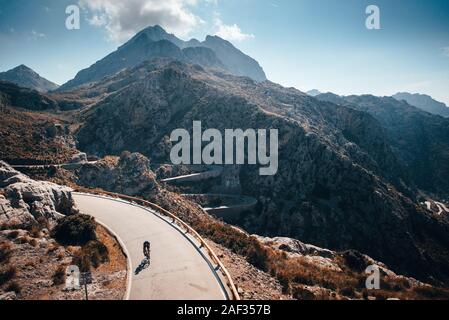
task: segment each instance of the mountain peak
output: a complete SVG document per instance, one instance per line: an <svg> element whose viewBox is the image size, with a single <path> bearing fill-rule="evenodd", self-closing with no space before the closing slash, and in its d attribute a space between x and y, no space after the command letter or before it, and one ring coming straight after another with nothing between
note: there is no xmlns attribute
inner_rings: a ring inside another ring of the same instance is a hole
<svg viewBox="0 0 449 320"><path fill-rule="evenodd" d="M173 34L168 33L164 28L159 25L153 25L155 26L150 26L144 29L137 33L135 37L132 38L130 42L132 42L135 38L139 37L143 34L147 36L149 40L156 42L158 41L165 40L169 41L181 48L183 47L184 41L178 38Z"/></svg>
<svg viewBox="0 0 449 320"><path fill-rule="evenodd" d="M313 89L309 91L306 93L310 96L314 97L319 95L323 93L321 92L320 91L316 89Z"/></svg>
<svg viewBox="0 0 449 320"><path fill-rule="evenodd" d="M163 28L159 25L155 25L153 26L149 26L139 32L140 33L152 34L159 35L168 35L169 33Z"/></svg>
<svg viewBox="0 0 449 320"><path fill-rule="evenodd" d="M415 94L404 92L394 94L393 98L399 101L405 101L409 104L415 107L432 114L439 115L444 117L449 118L449 109L444 103L437 101L428 95L422 94Z"/></svg>
<svg viewBox="0 0 449 320"><path fill-rule="evenodd" d="M58 85L42 77L32 69L22 63L21 65L0 74L0 80L7 81L15 84L22 87L31 89L36 90L41 92L45 92L57 89Z"/></svg>
<svg viewBox="0 0 449 320"><path fill-rule="evenodd" d="M198 64L207 68L217 68L222 69L234 75L249 77L256 81L266 81L266 76L263 70L260 66L257 61L248 56L235 47L229 42L217 36L208 36L204 42L193 39L187 42L178 38L173 34L168 33L159 25L154 25L146 28L137 33L133 38L123 45L116 51L86 69L80 71L73 80L71 80L62 86L59 90L62 91L72 90L76 87L91 83L97 82L106 77L114 74L128 68L133 68L146 61L158 58L169 58L193 64Z"/></svg>
<svg viewBox="0 0 449 320"><path fill-rule="evenodd" d="M216 35L207 35L205 39L206 44L208 42L220 43L229 45L233 46L232 43L227 40L224 39Z"/></svg>
<svg viewBox="0 0 449 320"><path fill-rule="evenodd" d="M33 70L27 66L23 64L20 65L12 69L13 70L23 70L30 71L35 73L34 70Z"/></svg>

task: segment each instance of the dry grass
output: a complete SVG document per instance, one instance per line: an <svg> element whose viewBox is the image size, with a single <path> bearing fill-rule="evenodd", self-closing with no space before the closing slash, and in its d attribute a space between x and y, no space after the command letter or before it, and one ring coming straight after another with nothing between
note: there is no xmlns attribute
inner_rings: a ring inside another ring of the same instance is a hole
<svg viewBox="0 0 449 320"><path fill-rule="evenodd" d="M42 232L40 227L36 226L32 226L29 231L30 236L34 238L38 238L36 239L42 238Z"/></svg>
<svg viewBox="0 0 449 320"><path fill-rule="evenodd" d="M127 261L121 248L119 244L115 238L108 233L105 228L99 225L96 231L98 239L107 247L108 251L108 262L99 266L98 271L100 272L111 273L126 270L127 266Z"/></svg>
<svg viewBox="0 0 449 320"><path fill-rule="evenodd" d="M48 248L46 253L48 254L46 255L50 255L56 252L60 247L60 245L56 243L54 244L53 244Z"/></svg>
<svg viewBox="0 0 449 320"><path fill-rule="evenodd" d="M4 242L0 243L0 264L3 265L8 263L10 259L12 251L11 250L11 244L8 242Z"/></svg>
<svg viewBox="0 0 449 320"><path fill-rule="evenodd" d="M27 235L26 236L18 237L16 241L20 244L28 244L32 246L32 247L36 247L40 244L39 243L36 239L31 237Z"/></svg>

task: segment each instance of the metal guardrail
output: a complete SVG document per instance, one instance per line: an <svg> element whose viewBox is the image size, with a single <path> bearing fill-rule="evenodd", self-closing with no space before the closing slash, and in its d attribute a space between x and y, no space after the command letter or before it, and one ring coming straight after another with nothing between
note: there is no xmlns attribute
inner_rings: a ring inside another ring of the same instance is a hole
<svg viewBox="0 0 449 320"><path fill-rule="evenodd" d="M230 288L233 300L241 300L236 287L229 273L226 268L222 263L213 250L199 234L191 227L186 223L170 212L155 204L146 200L120 194L104 191L93 190L89 190L90 193L102 194L136 203L150 208L172 219L173 223L175 223L179 226L185 229L187 233L188 233L195 237L200 243L201 247L205 248L208 252L209 256L218 266L228 283L227 284ZM74 190L77 192L86 192L85 188L78 190Z"/></svg>

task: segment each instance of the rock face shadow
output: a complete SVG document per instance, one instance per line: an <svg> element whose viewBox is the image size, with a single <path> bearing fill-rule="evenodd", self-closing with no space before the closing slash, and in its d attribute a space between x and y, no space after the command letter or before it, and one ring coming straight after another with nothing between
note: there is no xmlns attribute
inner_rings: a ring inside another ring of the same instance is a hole
<svg viewBox="0 0 449 320"><path fill-rule="evenodd" d="M150 259L146 258L142 260L141 264L137 267L135 271L135 275L138 275L143 271L149 268L151 264Z"/></svg>

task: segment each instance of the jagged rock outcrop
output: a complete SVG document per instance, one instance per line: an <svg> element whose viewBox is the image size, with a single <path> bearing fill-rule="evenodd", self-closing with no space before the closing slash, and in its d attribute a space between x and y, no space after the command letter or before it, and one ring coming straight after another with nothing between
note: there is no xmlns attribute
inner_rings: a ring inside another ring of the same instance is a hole
<svg viewBox="0 0 449 320"><path fill-rule="evenodd" d="M51 225L62 215L71 215L79 213L77 209L71 194L71 189L47 182L37 182L22 174L12 168L4 162L0 160L0 225L9 229L30 227L35 224L46 224Z"/></svg>
<svg viewBox="0 0 449 320"><path fill-rule="evenodd" d="M304 243L296 239L289 238L283 237L270 238L262 237L258 237L259 241L276 249L282 250L290 253L309 256L318 256L326 258L333 258L336 253L330 250L321 248L316 246Z"/></svg>
<svg viewBox="0 0 449 320"><path fill-rule="evenodd" d="M84 165L78 172L78 184L88 187L95 188L101 188L108 191L134 196L144 194L148 192L154 192L158 187L156 180L156 175L151 171L149 159L138 153L123 152L120 158L113 158L109 157L101 160L96 163Z"/></svg>

